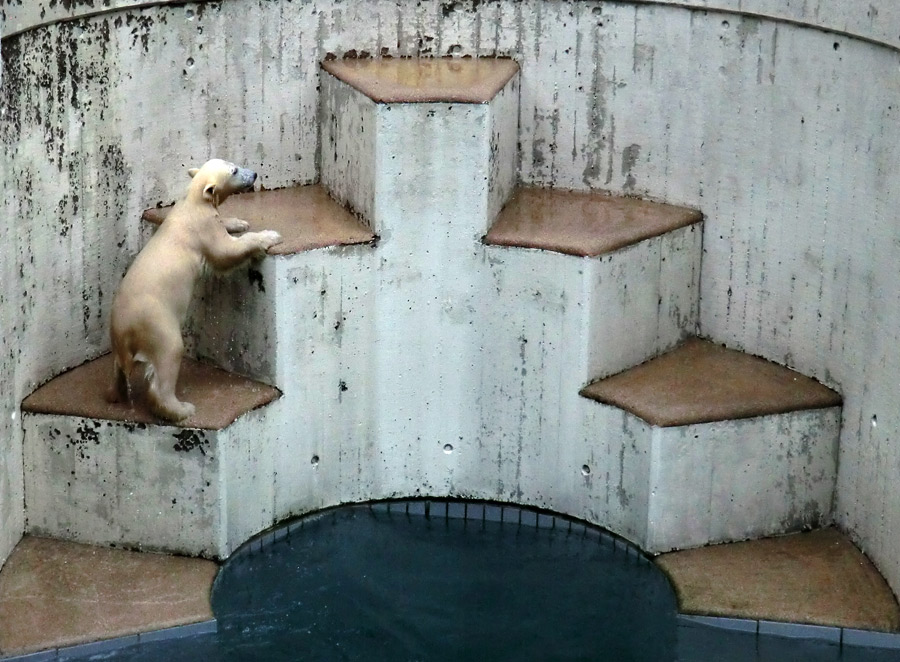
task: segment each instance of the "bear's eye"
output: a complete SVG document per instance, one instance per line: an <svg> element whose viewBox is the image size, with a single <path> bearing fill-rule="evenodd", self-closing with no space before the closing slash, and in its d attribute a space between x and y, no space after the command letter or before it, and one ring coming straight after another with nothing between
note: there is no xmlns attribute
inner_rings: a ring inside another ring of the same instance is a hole
<svg viewBox="0 0 900 662"><path fill-rule="evenodd" d="M238 168L236 167L235 166L232 170L232 175L236 175L238 172Z"/></svg>

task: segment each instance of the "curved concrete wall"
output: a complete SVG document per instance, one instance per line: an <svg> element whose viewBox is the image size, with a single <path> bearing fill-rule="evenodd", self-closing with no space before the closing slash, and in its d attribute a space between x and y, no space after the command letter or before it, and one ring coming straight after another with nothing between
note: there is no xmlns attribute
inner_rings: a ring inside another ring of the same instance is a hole
<svg viewBox="0 0 900 662"><path fill-rule="evenodd" d="M144 206L173 198L186 182L182 169L217 153L258 168L267 187L317 180L317 62L328 53L512 55L521 64L520 179L526 183L575 188L598 188L696 206L706 213L700 325L705 335L798 368L841 390L845 397L836 517L900 591L900 560L894 552L900 521L900 447L891 442L899 429L900 299L897 295L900 191L893 176L900 158L897 92L900 87L900 55L869 40L900 44L900 10L888 2L720 2L859 35L857 39L789 22L665 3L508 1L488 3L394 2L340 3L324 0L302 3L229 0L124 10L44 26L3 41L2 113L4 242L0 242L0 376L0 458L0 558L4 558L22 530L21 445L17 408L23 395L54 374L105 350L105 317L111 293L139 243L138 212ZM35 19L36 4L6 6L6 34ZM69 11L93 10L92 0L84 0Z"/></svg>
<svg viewBox="0 0 900 662"><path fill-rule="evenodd" d="M812 27L838 32L900 48L900 8L891 0L850 1L844 0L634 0L634 4L668 5L700 10L735 13L747 16L797 23ZM0 35L7 36L51 23L76 17L85 17L128 8L138 8L174 4L183 0L95 0L71 0L65 3L54 0L10 0L8 6L0 8ZM465 6L473 1L452 3L446 2L441 6ZM232 0L198 0L198 2L219 2Z"/></svg>

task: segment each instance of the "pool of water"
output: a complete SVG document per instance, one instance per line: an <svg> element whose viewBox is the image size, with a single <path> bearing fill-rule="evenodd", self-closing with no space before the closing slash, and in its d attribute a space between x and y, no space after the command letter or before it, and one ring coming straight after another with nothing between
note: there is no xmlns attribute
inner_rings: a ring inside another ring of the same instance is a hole
<svg viewBox="0 0 900 662"><path fill-rule="evenodd" d="M622 662L805 661L834 660L878 662L900 659L894 652L844 649L831 644L725 632L709 628L678 625L675 594L660 570L626 542L569 519L514 507L429 500L346 506L299 520L244 546L223 566L211 595L219 632L68 659L140 661L364 660L368 662L573 660Z"/></svg>

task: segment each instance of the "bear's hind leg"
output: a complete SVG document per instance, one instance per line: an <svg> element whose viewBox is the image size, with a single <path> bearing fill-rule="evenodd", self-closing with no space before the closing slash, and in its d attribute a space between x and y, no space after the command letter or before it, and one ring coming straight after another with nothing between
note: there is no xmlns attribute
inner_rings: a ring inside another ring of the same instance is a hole
<svg viewBox="0 0 900 662"><path fill-rule="evenodd" d="M129 402L130 398L128 375L120 362L117 356L113 358L113 379L105 394L106 401L110 403Z"/></svg>
<svg viewBox="0 0 900 662"><path fill-rule="evenodd" d="M196 411L193 404L178 400L175 390L180 368L183 351L183 342L178 334L177 344L173 344L158 353L151 362L152 370L148 391L148 398L151 410L156 415L164 419L177 422L189 417Z"/></svg>

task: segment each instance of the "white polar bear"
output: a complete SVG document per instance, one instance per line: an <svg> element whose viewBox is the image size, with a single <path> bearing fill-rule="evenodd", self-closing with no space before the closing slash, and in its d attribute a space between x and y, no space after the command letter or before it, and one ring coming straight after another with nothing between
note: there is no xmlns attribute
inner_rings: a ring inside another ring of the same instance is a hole
<svg viewBox="0 0 900 662"><path fill-rule="evenodd" d="M129 377L136 362L146 363L145 377L149 382L147 393L151 412L164 419L177 422L191 416L196 409L192 404L177 400L175 389L184 348L181 330L197 279L207 266L217 271L226 271L251 258L263 255L268 248L283 241L276 231L248 232L235 238L228 232L245 232L250 225L244 220L220 217L217 208L230 194L251 190L257 177L256 173L219 159L212 159L199 168L189 169L192 180L185 197L177 203L126 273L114 300L111 313L110 336L115 365L113 382L106 394L109 402L118 402L129 398Z"/></svg>

